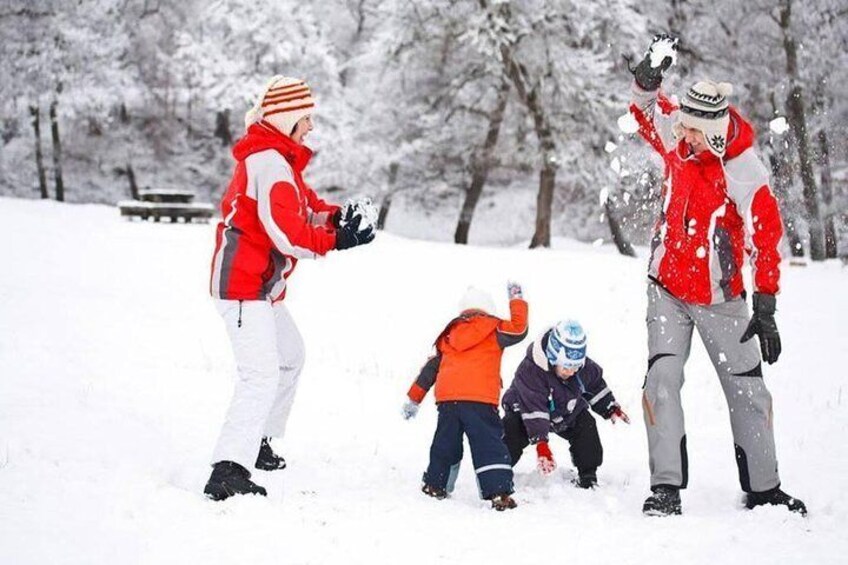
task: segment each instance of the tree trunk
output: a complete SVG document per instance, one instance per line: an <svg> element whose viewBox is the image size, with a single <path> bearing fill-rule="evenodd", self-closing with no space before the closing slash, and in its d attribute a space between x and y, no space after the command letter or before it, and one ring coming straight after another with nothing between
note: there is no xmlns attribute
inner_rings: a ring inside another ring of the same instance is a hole
<svg viewBox="0 0 848 565"><path fill-rule="evenodd" d="M463 203L454 238L456 244L467 244L472 220L477 205L481 196L491 167L494 150L496 146L508 99L510 84L505 78L499 88L495 107L489 118L488 130L481 152L472 159L472 178Z"/></svg>
<svg viewBox="0 0 848 565"><path fill-rule="evenodd" d="M43 156L41 144L40 119L40 109L37 105L33 105L28 108L31 115L35 138L35 155L37 170L39 185L40 195L42 199L48 199L49 195L47 187L46 173L43 161Z"/></svg>
<svg viewBox="0 0 848 565"><path fill-rule="evenodd" d="M553 194L555 185L556 169L555 164L548 164L546 163L540 172L539 187L539 191L537 195L537 205L536 226L534 234L530 244L530 248L543 247L550 247L551 243L551 225Z"/></svg>
<svg viewBox="0 0 848 565"><path fill-rule="evenodd" d="M131 198L134 200L140 200L139 190L133 168L130 162L128 160L126 169L129 183L130 187Z"/></svg>
<svg viewBox="0 0 848 565"><path fill-rule="evenodd" d="M832 208L833 198L833 190L832 175L830 163L827 131L823 128L818 133L821 173L821 191L823 203L825 207L824 227L825 249L825 254L827 258L836 258L838 255L838 238L835 219L836 214Z"/></svg>
<svg viewBox="0 0 848 565"><path fill-rule="evenodd" d="M524 101L533 118L534 128L538 139L542 163L539 178L539 190L537 196L537 210L535 226L535 232L531 241L530 248L541 247L551 247L551 222L553 197L558 166L556 155L556 145L548 119L539 99L539 88L538 84L528 92L524 86L524 78L526 74L517 63L510 58L510 73L517 90Z"/></svg>
<svg viewBox="0 0 848 565"><path fill-rule="evenodd" d="M812 164L810 143L807 129L803 91L799 78L797 59L797 46L791 31L791 0L780 0L780 26L783 32L783 42L787 60L787 70L791 83L790 92L787 101L787 112L796 137L805 208L809 229L811 259L817 261L825 259L824 236L819 207L817 189Z"/></svg>
<svg viewBox="0 0 848 565"><path fill-rule="evenodd" d="M531 89L527 69L514 58L512 50L509 44L501 41L500 48L501 60L506 74L512 82L521 101L525 105L533 119L535 132L539 143L539 151L542 162L539 179L539 191L537 195L537 210L535 232L531 241L530 248L542 246L550 248L552 204L558 164L556 154L556 145L549 119L541 100L540 91L540 81L535 82ZM510 24L511 15L508 3L499 3L498 9L504 21ZM489 7L487 0L479 0L481 8L488 11Z"/></svg>
<svg viewBox="0 0 848 565"><path fill-rule="evenodd" d="M216 113L216 128L213 136L220 138L222 142L222 146L228 146L232 144L232 137L230 129L230 109L226 109Z"/></svg>
<svg viewBox="0 0 848 565"><path fill-rule="evenodd" d="M389 167L388 182L386 193L382 201L378 216L377 225L377 230L384 230L388 214L390 210L395 190L395 186L399 168L399 164L396 162L392 162Z"/></svg>
<svg viewBox="0 0 848 565"><path fill-rule="evenodd" d="M636 257L636 253L631 244L621 230L621 226L617 218L614 213L614 208L609 197L604 204L604 208L613 241L619 252L623 255L630 257Z"/></svg>
<svg viewBox="0 0 848 565"><path fill-rule="evenodd" d="M51 127L53 154L55 180L56 194L56 200L61 202L65 199L63 178L62 171L62 149L59 130L59 126L57 116L57 110L58 100L54 100L50 105L49 114L51 123Z"/></svg>

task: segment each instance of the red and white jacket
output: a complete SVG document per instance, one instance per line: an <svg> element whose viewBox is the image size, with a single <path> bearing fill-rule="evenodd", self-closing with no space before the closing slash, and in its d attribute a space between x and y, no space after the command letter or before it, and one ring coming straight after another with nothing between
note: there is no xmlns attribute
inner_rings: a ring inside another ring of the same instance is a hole
<svg viewBox="0 0 848 565"><path fill-rule="evenodd" d="M298 259L322 256L335 247L336 235L330 220L339 207L325 203L303 180L302 173L312 155L311 149L298 144L266 122L251 125L244 137L234 145L233 154L237 162L232 180L221 201L222 220L217 226L215 251L213 256L210 290L213 297L234 300L270 300L275 302L284 299L287 279L294 269Z"/></svg>
<svg viewBox="0 0 848 565"><path fill-rule="evenodd" d="M649 275L683 302L705 305L720 303L739 297L744 290L741 270L745 254L749 253L753 274L754 291L776 295L779 289L780 259L779 245L783 230L778 204L769 186L769 174L753 149L754 129L731 106L727 148L722 160L708 150L694 156L685 140L675 141L673 129L678 108L660 93L641 90L634 82L631 111L639 124L639 132L662 157L665 165L665 179L662 190L663 206L652 237Z"/></svg>

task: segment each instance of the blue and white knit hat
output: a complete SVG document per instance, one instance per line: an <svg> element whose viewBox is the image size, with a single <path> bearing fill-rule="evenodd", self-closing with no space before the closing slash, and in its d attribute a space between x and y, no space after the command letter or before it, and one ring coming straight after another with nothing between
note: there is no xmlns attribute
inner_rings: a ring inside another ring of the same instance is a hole
<svg viewBox="0 0 848 565"><path fill-rule="evenodd" d="M556 324L550 333L545 353L551 366L558 366L565 369L580 369L585 364L587 344L587 337L579 322L569 319Z"/></svg>

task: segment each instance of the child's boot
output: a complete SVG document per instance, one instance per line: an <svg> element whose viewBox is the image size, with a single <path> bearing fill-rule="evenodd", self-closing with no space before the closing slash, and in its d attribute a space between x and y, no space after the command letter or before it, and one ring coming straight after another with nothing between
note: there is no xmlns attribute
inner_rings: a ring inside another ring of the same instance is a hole
<svg viewBox="0 0 848 565"><path fill-rule="evenodd" d="M441 500L447 498L447 493L445 489L440 488L436 487L426 484L424 484L422 488L422 492L427 495L434 498Z"/></svg>
<svg viewBox="0 0 848 565"><path fill-rule="evenodd" d="M598 486L597 476L593 473L581 473L578 477L571 482L577 487L583 489L593 489Z"/></svg>
<svg viewBox="0 0 848 565"><path fill-rule="evenodd" d="M517 507L517 504L513 498L508 494L499 494L501 495L496 495L491 498L492 508L498 511L503 511L509 509L513 509Z"/></svg>

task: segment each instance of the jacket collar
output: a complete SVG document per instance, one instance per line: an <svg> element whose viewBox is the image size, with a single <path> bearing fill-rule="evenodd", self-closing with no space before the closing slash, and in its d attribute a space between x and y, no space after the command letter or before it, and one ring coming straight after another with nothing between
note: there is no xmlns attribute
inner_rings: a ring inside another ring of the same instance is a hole
<svg viewBox="0 0 848 565"><path fill-rule="evenodd" d="M313 154L312 150L305 146L298 144L266 121L263 121L250 126L245 135L233 147L233 155L238 161L242 161L252 154L271 149L277 150L298 173L302 172L309 162Z"/></svg>

